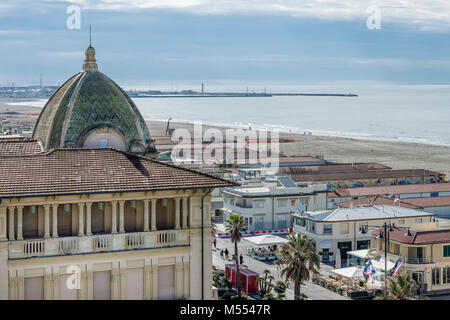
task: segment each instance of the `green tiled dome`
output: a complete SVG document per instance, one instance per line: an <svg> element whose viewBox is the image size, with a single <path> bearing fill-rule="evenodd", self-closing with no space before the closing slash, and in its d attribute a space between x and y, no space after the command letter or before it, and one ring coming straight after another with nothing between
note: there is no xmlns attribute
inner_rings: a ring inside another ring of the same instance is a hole
<svg viewBox="0 0 450 320"><path fill-rule="evenodd" d="M127 145L127 151L145 154L155 153L153 141L143 118L135 104L121 88L105 75L97 70L94 48L90 47L86 51L86 58L83 70L71 78L59 88L46 104L39 117L33 133L33 138L40 140L45 149L58 148L82 148L84 139L92 132L100 128L111 128L120 135Z"/></svg>

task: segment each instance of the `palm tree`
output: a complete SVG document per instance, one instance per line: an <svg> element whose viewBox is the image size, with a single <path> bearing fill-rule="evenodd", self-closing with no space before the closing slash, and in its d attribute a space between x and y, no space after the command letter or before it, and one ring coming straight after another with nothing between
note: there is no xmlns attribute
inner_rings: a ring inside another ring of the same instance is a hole
<svg viewBox="0 0 450 320"><path fill-rule="evenodd" d="M278 263L279 264L284 267L281 272L281 276L285 277L287 281L294 281L294 300L300 300L301 296L301 290L300 286L303 281L309 281L311 273L318 273L320 266L320 259L316 252L316 249L313 240L302 234L294 234L289 236L288 243L282 245L279 252L280 256Z"/></svg>
<svg viewBox="0 0 450 320"><path fill-rule="evenodd" d="M414 279L413 280L411 274L406 269L402 268L401 269L397 276L388 278L388 283L387 285L389 290L389 294L388 299L401 300L409 300L416 299L415 293L417 288L417 285ZM382 299L385 297L379 297Z"/></svg>
<svg viewBox="0 0 450 320"><path fill-rule="evenodd" d="M242 232L245 231L245 222L243 217L238 214L232 214L227 221L226 231L231 234L231 242L235 244L235 251L236 273L236 281L238 292L239 299L241 296L241 292L242 290L240 278L239 261L238 249L238 245L237 245L240 241L242 237Z"/></svg>

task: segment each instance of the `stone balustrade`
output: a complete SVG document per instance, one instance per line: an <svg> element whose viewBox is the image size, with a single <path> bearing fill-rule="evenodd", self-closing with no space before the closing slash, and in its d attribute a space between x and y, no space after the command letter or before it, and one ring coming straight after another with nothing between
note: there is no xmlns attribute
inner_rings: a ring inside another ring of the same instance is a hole
<svg viewBox="0 0 450 320"><path fill-rule="evenodd" d="M9 259L17 259L41 256L49 256L105 252L139 249L146 249L177 246L186 246L190 245L189 229L181 229L179 230L165 230L142 232L94 235L77 236L40 239L11 241L9 247Z"/></svg>

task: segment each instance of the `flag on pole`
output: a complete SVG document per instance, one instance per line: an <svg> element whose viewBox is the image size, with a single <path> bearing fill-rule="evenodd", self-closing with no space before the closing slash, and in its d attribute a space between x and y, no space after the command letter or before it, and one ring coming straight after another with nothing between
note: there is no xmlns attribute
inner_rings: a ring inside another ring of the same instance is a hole
<svg viewBox="0 0 450 320"><path fill-rule="evenodd" d="M369 278L376 273L375 269L371 261L369 261L365 266L364 271L363 269L363 273L369 277Z"/></svg>
<svg viewBox="0 0 450 320"><path fill-rule="evenodd" d="M392 270L392 274L390 275L395 276L398 274L398 273L400 269L401 265L400 259L398 259L395 264Z"/></svg>

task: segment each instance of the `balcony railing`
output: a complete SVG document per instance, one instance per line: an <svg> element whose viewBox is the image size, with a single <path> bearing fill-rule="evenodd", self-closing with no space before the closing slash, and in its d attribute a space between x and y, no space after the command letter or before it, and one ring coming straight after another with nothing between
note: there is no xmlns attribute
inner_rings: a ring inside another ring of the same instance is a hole
<svg viewBox="0 0 450 320"><path fill-rule="evenodd" d="M388 252L388 258L391 262L395 262L396 261L400 258L401 262L404 264L410 264L414 265L421 264L430 264L434 263L433 259L431 258L424 257L420 258L414 257L405 257L394 254ZM380 250L382 251L379 251L379 255L384 258L384 251Z"/></svg>
<svg viewBox="0 0 450 320"><path fill-rule="evenodd" d="M166 230L117 234L108 234L85 236L81 236L40 239L11 241L9 247L9 258L14 259L41 256L48 256L76 254L141 249L146 249L176 246L185 246L190 245L189 229L183 229L181 230Z"/></svg>

